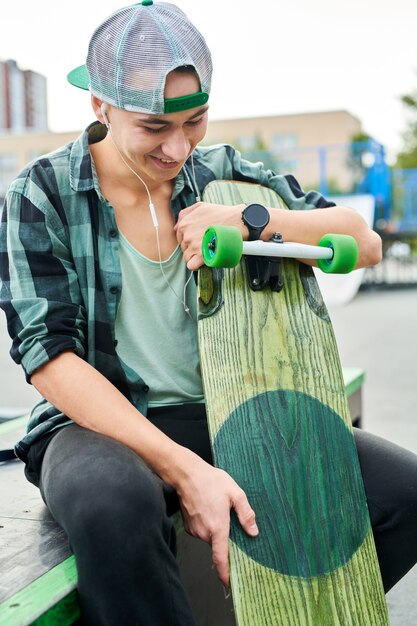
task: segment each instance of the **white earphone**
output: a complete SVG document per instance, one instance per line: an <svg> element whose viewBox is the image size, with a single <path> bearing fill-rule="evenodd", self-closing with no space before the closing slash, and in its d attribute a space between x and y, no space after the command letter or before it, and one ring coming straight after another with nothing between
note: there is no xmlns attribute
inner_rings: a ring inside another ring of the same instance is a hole
<svg viewBox="0 0 417 626"><path fill-rule="evenodd" d="M104 101L101 105L100 109L104 120L105 125L110 131L110 125L109 121L107 117L105 104Z"/></svg>

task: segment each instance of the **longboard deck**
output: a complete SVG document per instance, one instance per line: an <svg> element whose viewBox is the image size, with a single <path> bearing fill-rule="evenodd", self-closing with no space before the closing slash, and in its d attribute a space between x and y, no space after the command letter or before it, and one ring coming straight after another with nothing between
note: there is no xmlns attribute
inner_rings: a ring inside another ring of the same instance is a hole
<svg viewBox="0 0 417 626"><path fill-rule="evenodd" d="M257 538L248 538L232 515L230 547L231 587L238 626L383 626L388 624L388 616L356 448L354 442L338 352L330 320L311 268L292 260L284 260L281 265L284 287L280 294L272 291L252 292L247 285L244 261L236 268L225 270L202 268L199 274L199 346L210 433L215 463L230 473L245 491L256 513L260 532ZM221 181L209 184L204 193L204 201L223 204L261 202L267 206L286 208L276 193L257 185Z"/></svg>

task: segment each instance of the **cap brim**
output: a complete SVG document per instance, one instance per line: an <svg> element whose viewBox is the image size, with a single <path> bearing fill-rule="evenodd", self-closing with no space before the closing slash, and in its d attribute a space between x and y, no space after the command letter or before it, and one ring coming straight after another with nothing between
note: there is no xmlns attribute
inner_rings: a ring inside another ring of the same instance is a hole
<svg viewBox="0 0 417 626"><path fill-rule="evenodd" d="M81 89L88 90L90 83L90 79L88 71L86 65L82 65L74 69L67 75L67 79L69 83Z"/></svg>

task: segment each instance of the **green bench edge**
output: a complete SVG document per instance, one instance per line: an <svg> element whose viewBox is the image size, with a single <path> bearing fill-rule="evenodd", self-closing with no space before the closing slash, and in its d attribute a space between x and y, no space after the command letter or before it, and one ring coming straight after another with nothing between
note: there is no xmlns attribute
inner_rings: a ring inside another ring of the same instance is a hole
<svg viewBox="0 0 417 626"><path fill-rule="evenodd" d="M356 368L343 368L343 375L346 393L348 398L361 389L365 380L365 373L362 369Z"/></svg>
<svg viewBox="0 0 417 626"><path fill-rule="evenodd" d="M66 626L73 623L79 616L79 611L76 599L77 574L75 562L75 556L70 556L11 597L3 602L0 606L0 624L7 624L7 626L20 626L28 624L33 624L37 626L45 626L49 624L58 623L62 626ZM60 621L53 621L59 615Z"/></svg>

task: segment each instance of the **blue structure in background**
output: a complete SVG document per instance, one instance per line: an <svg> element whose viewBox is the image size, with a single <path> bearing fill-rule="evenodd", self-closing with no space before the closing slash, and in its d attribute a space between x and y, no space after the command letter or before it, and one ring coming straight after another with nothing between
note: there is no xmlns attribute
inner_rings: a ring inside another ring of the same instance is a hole
<svg viewBox="0 0 417 626"><path fill-rule="evenodd" d="M371 194L375 199L375 223L379 220L390 221L391 217L392 192L391 175L391 171L385 159L385 147L373 140L369 140L360 148L363 149L364 160L366 163L366 158L370 158L370 163L362 180L359 185L358 192Z"/></svg>
<svg viewBox="0 0 417 626"><path fill-rule="evenodd" d="M372 139L366 141L352 142L349 148L349 157L350 166L361 173L360 180L350 192L356 194L371 194L375 200L375 211L374 224L379 220L389 221L391 216L391 171L386 162L384 146ZM317 149L319 162L319 190L325 196L329 195L327 168L328 159L332 159L332 153L337 148L346 150L346 146L329 147L322 146Z"/></svg>
<svg viewBox="0 0 417 626"><path fill-rule="evenodd" d="M362 171L362 176L358 184L352 189L352 193L369 194L375 198L375 212L374 223L376 227L383 224L395 222L395 228L399 231L417 230L417 169L401 170L392 170L386 162L386 154L384 146L372 139L366 141L352 142L350 149L350 157L351 165ZM319 190L324 196L329 195L327 168L328 159L332 158L335 147L321 146L317 148L319 164Z"/></svg>

